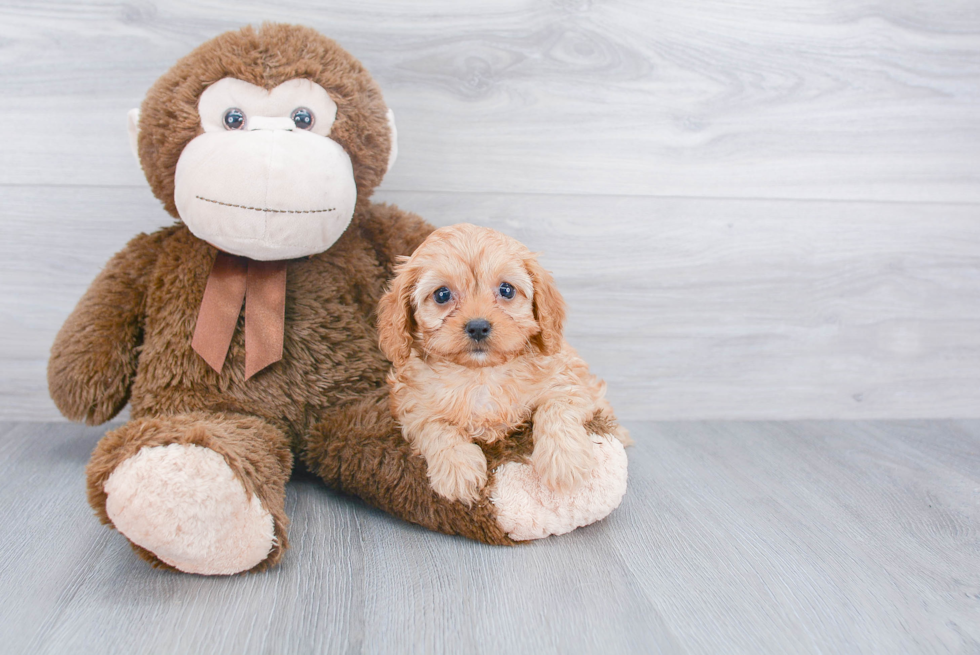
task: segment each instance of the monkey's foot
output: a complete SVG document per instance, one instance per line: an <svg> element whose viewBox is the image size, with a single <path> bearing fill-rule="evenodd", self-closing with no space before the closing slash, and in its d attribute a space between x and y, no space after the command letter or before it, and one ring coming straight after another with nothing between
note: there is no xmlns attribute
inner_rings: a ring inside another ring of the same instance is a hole
<svg viewBox="0 0 980 655"><path fill-rule="evenodd" d="M597 464L591 474L579 488L569 493L556 492L546 486L529 464L509 462L497 468L491 500L497 509L498 522L510 538L517 540L539 539L551 535L559 535L603 519L619 505L626 491L627 475L627 458L623 445L617 440L591 435Z"/></svg>
<svg viewBox="0 0 980 655"><path fill-rule="evenodd" d="M265 559L275 545L274 519L254 493L249 494L221 455L209 448L187 444L146 447L119 464L105 483L106 511L114 526L135 544L149 551L162 561L184 572L210 575L233 574L251 569Z"/></svg>

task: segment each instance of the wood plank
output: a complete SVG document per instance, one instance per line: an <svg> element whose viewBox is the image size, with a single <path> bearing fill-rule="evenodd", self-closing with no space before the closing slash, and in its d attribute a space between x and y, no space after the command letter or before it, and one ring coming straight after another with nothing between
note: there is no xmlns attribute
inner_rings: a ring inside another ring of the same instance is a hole
<svg viewBox="0 0 980 655"><path fill-rule="evenodd" d="M622 416L633 419L760 418L856 418L977 417L980 411L980 225L972 205L713 200L527 195L379 193L379 198L418 212L439 226L465 220L502 229L543 254L571 308L566 336L609 384L611 399ZM170 222L144 189L0 187L10 237L0 244L0 328L7 337L0 346L7 373L0 379L0 417L55 420L58 416L47 396L43 369L54 334L104 262L134 234Z"/></svg>
<svg viewBox="0 0 980 655"><path fill-rule="evenodd" d="M680 643L694 652L968 652L980 644L977 592L980 587L979 519L975 498L980 472L975 466L963 474L923 458L923 452L902 446L903 435L909 430L930 435L920 443L955 440L946 422L902 423L797 422L784 424L736 423L645 424L641 444L631 455L630 502L612 517L615 552L635 574L639 587L660 591L650 597Z"/></svg>
<svg viewBox="0 0 980 655"><path fill-rule="evenodd" d="M628 424L639 444L630 451L630 488L622 506L605 521L561 537L514 548L495 548L422 530L328 491L313 478L297 477L287 487L292 547L281 566L263 574L225 578L196 577L152 570L132 554L120 535L98 525L84 501L84 464L101 430L65 424L0 424L0 512L5 525L17 527L0 534L0 638L10 652L195 652L202 653L427 652L545 653L608 652L970 652L980 645L980 518L975 500L980 471L975 457L952 466L946 455L975 447L980 421L815 422L781 423L682 422Z"/></svg>
<svg viewBox="0 0 980 655"><path fill-rule="evenodd" d="M127 148L125 113L175 60L211 36L246 23L270 19L308 24L339 40L374 71L399 119L402 157L385 184L389 190L941 201L980 202L980 16L966 0L929 5L903 1L693 3L676 0L651 4L632 1L534 3L526 0L459 2L436 0L406 4L380 0L336 2L328 9L298 0L279 3L275 9L229 2L124 3L118 1L89 4L4 0L0 5L0 60L6 88L0 99L0 184L143 185Z"/></svg>

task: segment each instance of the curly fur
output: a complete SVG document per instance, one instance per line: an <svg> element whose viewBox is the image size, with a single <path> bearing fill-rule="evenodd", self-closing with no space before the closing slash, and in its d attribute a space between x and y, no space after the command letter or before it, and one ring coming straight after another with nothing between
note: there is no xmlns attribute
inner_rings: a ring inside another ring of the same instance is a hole
<svg viewBox="0 0 980 655"><path fill-rule="evenodd" d="M595 464L592 444L583 424L598 412L612 418L612 411L604 397L605 384L589 373L587 365L561 337L566 306L550 275L524 245L496 231L467 224L437 229L398 268L398 274L379 306L379 344L395 365L389 377L392 408L405 437L425 459L432 489L447 499L473 503L488 480L486 457L476 442L494 443L533 418L534 449L530 460L541 479L554 490L571 491L585 482ZM490 334L476 341L466 328L475 320L486 320ZM432 295L441 288L451 293L449 301L437 302ZM502 282L512 286L513 297L506 297L499 292ZM617 427L614 432L625 444L629 439L625 430Z"/></svg>

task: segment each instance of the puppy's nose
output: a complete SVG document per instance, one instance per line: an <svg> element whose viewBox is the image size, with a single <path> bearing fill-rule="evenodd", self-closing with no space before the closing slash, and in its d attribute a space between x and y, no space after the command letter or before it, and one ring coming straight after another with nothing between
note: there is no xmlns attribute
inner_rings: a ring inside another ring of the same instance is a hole
<svg viewBox="0 0 980 655"><path fill-rule="evenodd" d="M483 341L485 339L489 336L491 329L491 323L484 318L470 320L465 326L465 330L469 338L477 342Z"/></svg>

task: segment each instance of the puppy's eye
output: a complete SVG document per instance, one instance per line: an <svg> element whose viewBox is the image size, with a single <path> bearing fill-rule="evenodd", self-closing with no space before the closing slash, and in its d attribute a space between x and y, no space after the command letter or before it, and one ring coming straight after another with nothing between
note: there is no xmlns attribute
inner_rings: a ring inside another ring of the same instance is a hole
<svg viewBox="0 0 980 655"><path fill-rule="evenodd" d="M452 294L449 288L445 287L441 287L435 291L433 295L433 298L437 304L444 304L448 302L452 299Z"/></svg>
<svg viewBox="0 0 980 655"><path fill-rule="evenodd" d="M506 282L502 282L499 287L499 292L501 296L506 299L512 299L515 294L515 290L513 286Z"/></svg>
<svg viewBox="0 0 980 655"><path fill-rule="evenodd" d="M231 130L238 130L243 128L245 123L245 115L239 108L232 108L227 110L223 116L223 123L226 129Z"/></svg>

